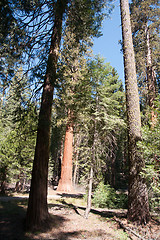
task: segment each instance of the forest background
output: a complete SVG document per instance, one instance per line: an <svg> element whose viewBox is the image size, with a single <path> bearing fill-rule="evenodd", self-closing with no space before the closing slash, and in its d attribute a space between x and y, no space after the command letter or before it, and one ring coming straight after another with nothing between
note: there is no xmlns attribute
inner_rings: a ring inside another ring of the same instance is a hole
<svg viewBox="0 0 160 240"><path fill-rule="evenodd" d="M67 19L67 24L63 25L60 53L58 57L55 87L52 109L49 161L49 176L48 181L57 185L61 175L61 162L63 158L66 129L74 128L73 149L71 145L71 171L73 179L73 186L81 185L86 188L91 165L94 170L93 191L105 192L109 191L110 199L103 202L95 195L95 204L120 206L119 202L124 207L126 203L125 196L120 200L115 194L114 190L127 190L128 174L128 148L125 99L124 87L115 68L104 61L103 56L94 56L91 50L93 38L101 35L100 28L104 15L110 15L113 5L112 1L108 1L106 11L96 10L100 13L96 15L89 29L86 24L90 25L89 16L86 20L84 8L78 8L80 18L76 19L78 23L73 24L74 14ZM44 1L27 2L19 1L5 1L1 8L0 38L1 44L0 50L1 58L0 72L1 80L0 84L1 96L0 117L1 115L0 127L1 131L0 136L0 169L1 193L5 193L8 183L15 183L15 191L23 191L30 183L35 149L38 124L38 117L40 109L43 84L47 63L52 26L55 14L49 15L52 6ZM150 204L150 209L159 210L160 183L159 174L160 156L159 93L159 10L158 1L131 1L130 6L133 42L135 54L138 84L139 90L143 140L139 142L139 151L143 156L146 166L141 173L147 182ZM104 1L100 3L97 8L103 8ZM81 19L83 24L78 24Z"/></svg>

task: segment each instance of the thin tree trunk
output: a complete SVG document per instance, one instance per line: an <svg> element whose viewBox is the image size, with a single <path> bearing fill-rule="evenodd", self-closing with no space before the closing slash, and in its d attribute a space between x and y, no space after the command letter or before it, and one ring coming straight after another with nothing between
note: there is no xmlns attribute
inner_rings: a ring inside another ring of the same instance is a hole
<svg viewBox="0 0 160 240"><path fill-rule="evenodd" d="M66 192L66 193L71 192L73 191L72 180L72 163L73 145L73 125L72 114L69 109L68 120L69 118L66 128L66 132L65 137L64 148L62 164L61 169L61 177L58 186L57 191Z"/></svg>
<svg viewBox="0 0 160 240"><path fill-rule="evenodd" d="M93 168L91 165L90 174L89 183L88 192L87 201L87 205L85 213L85 218L88 219L88 216L91 209L91 204L92 190L93 176Z"/></svg>
<svg viewBox="0 0 160 240"><path fill-rule="evenodd" d="M2 85L3 88L1 100L0 104L0 108L2 108L4 101L5 91L6 87L4 81L3 83L3 87ZM8 75L7 73L6 82L7 82Z"/></svg>
<svg viewBox="0 0 160 240"><path fill-rule="evenodd" d="M90 171L89 184L88 189L87 204L85 213L85 217L87 220L90 211L91 209L91 201L92 191L93 175L93 164L95 164L95 160L96 160L95 156L96 152L96 137L97 133L96 124L96 119L94 119L94 135L93 139L92 152L92 159ZM98 97L96 97L96 100L98 104Z"/></svg>
<svg viewBox="0 0 160 240"><path fill-rule="evenodd" d="M79 151L79 147L81 139L80 134L78 134L77 139L75 146L76 151L75 154L74 170L73 177L73 183L75 188L77 182L75 181L77 181L77 177L78 173L77 175L79 167L78 161Z"/></svg>
<svg viewBox="0 0 160 240"><path fill-rule="evenodd" d="M33 165L31 185L30 193L26 219L26 228L29 230L35 230L39 229L44 226L48 227L47 224L49 217L47 202L47 193L48 171L49 154L50 138L51 111L52 107L53 95L54 85L56 78L56 73L58 57L59 47L61 38L62 26L62 20L66 7L67 1L57 0L54 25L53 28L53 32L51 38L51 43L50 50L48 58L46 75L43 90L38 126L37 137L34 160Z"/></svg>
<svg viewBox="0 0 160 240"><path fill-rule="evenodd" d="M134 54L132 38L130 18L129 9L129 5L128 0L120 0L122 28L123 44L124 64L125 76L126 98L127 113L128 129L129 153L129 184L128 207L128 219L131 221L135 221L142 224L142 223L146 224L150 219L148 196L145 180L140 174L145 166L145 162L141 155L138 151L137 145L137 141L141 139L141 125L140 112L138 90Z"/></svg>
<svg viewBox="0 0 160 240"><path fill-rule="evenodd" d="M151 109L151 122L153 127L156 121L157 117L154 111L155 105L154 107L154 103L156 96L156 76L154 68L152 63L151 50L150 45L149 28L150 27L146 26L146 36L147 54L147 58L146 56L147 64L147 78L148 96L148 104Z"/></svg>
<svg viewBox="0 0 160 240"><path fill-rule="evenodd" d="M78 160L76 157L75 161L75 165L74 170L73 179L74 189L76 186L77 172L78 170ZM77 157L77 154L76 155Z"/></svg>
<svg viewBox="0 0 160 240"><path fill-rule="evenodd" d="M115 169L116 171L115 166L116 168L115 163L115 156L112 152L111 161L111 186L114 187L115 187L116 183L116 177L115 179L116 173Z"/></svg>
<svg viewBox="0 0 160 240"><path fill-rule="evenodd" d="M19 173L18 177L15 187L15 191L18 192L20 191L20 175Z"/></svg>
<svg viewBox="0 0 160 240"><path fill-rule="evenodd" d="M0 170L1 170L1 181L0 192L1 194L5 194L6 190L7 176L7 166L3 166Z"/></svg>
<svg viewBox="0 0 160 240"><path fill-rule="evenodd" d="M1 193L0 191L1 194L5 194L6 190L6 181L2 180L1 185Z"/></svg>

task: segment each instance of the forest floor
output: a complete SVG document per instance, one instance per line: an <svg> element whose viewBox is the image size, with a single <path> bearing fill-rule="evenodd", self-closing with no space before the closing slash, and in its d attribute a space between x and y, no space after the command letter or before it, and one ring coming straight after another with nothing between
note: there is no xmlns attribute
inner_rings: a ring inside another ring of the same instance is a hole
<svg viewBox="0 0 160 240"><path fill-rule="evenodd" d="M126 221L126 210L122 209L98 209L92 208L90 213L88 219L84 219L85 207L85 202L82 194L62 194L52 190L49 190L48 203L49 211L53 219L53 223L50 230L34 233L25 233L23 229L25 216L27 207L28 195L26 194L13 194L10 196L6 196L0 197L0 240L22 240L41 239L46 240L50 239L55 240L80 240L84 239L91 240L126 240L130 239L137 240L141 239L146 240L160 240L160 219L158 216L154 216L149 224L145 226L137 226Z"/></svg>

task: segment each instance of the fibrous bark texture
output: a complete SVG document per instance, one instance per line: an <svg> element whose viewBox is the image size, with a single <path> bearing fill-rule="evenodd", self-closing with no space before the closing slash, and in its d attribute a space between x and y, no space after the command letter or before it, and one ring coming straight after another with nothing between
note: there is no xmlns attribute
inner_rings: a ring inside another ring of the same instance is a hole
<svg viewBox="0 0 160 240"><path fill-rule="evenodd" d="M143 223L145 224L149 221L150 217L148 199L148 195L145 180L140 174L145 166L145 164L141 154L138 150L137 143L141 138L141 123L140 114L139 99L136 72L134 53L133 47L131 27L129 9L129 5L128 0L120 0L121 14L122 27L123 45L124 63L125 77L126 98L127 114L128 128L129 154L129 184L128 207L128 219L131 221L135 221L139 223Z"/></svg>
<svg viewBox="0 0 160 240"><path fill-rule="evenodd" d="M56 73L58 56L60 40L61 40L62 22L63 15L65 11L66 7L67 1L58 0L56 7L55 19L52 33L50 50L48 58L46 74L43 90L41 105L39 116L38 128L37 133L37 138L35 152L32 174L31 186L28 206L26 220L26 228L29 230L35 230L39 229L43 226L48 222L49 216L47 202L47 193L48 171L49 154L50 138L50 133L51 113L53 97L54 85L56 78Z"/></svg>
<svg viewBox="0 0 160 240"><path fill-rule="evenodd" d="M69 120L66 127L66 131L65 138L64 147L63 158L61 168L61 176L57 189L57 191L66 192L66 193L71 192L73 191L72 180L72 161L73 143L73 125L72 121L69 116Z"/></svg>

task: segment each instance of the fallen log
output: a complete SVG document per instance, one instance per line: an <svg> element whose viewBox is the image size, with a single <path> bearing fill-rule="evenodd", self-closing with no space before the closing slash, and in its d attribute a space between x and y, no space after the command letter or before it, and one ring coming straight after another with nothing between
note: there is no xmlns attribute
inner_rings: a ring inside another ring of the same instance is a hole
<svg viewBox="0 0 160 240"><path fill-rule="evenodd" d="M147 240L145 238L141 236L133 230L130 228L124 225L120 220L115 217L113 219L117 222L118 222L120 227L124 229L124 230L129 232L136 236L137 237L142 240Z"/></svg>

